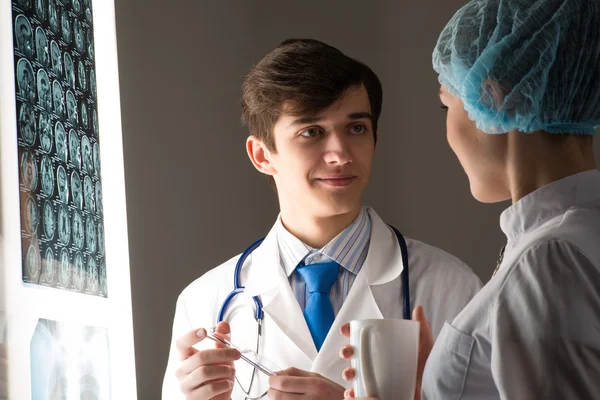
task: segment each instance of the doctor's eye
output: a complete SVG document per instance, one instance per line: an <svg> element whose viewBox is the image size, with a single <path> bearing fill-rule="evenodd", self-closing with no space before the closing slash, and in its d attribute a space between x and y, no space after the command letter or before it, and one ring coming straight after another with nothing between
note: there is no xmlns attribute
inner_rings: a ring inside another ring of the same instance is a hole
<svg viewBox="0 0 600 400"><path fill-rule="evenodd" d="M312 128L304 129L306 130L300 132L300 136L307 138L312 138L317 136L322 132L316 127L310 127Z"/></svg>
<svg viewBox="0 0 600 400"><path fill-rule="evenodd" d="M440 107L442 109L446 111L448 111L448 107L442 104Z"/></svg>
<svg viewBox="0 0 600 400"><path fill-rule="evenodd" d="M365 133L367 129L364 125L360 124L355 125L351 126L350 131L351 133L356 134L361 134Z"/></svg>

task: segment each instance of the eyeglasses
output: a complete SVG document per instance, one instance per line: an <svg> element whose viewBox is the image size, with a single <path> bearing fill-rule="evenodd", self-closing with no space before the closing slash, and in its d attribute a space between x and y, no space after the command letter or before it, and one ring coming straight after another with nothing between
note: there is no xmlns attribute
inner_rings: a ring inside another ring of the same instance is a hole
<svg viewBox="0 0 600 400"><path fill-rule="evenodd" d="M246 399L251 400L256 400L262 398L267 394L268 390L258 394L256 389L253 390L253 387L256 371L260 371L260 373L264 374L264 379L277 374L277 371L281 370L276 364L250 349L242 349L234 344L224 335L217 332L215 327L212 327L206 337L210 339L226 348L232 348L238 350L241 355L241 359L253 367L250 383L247 390L235 376L236 381L246 396Z"/></svg>

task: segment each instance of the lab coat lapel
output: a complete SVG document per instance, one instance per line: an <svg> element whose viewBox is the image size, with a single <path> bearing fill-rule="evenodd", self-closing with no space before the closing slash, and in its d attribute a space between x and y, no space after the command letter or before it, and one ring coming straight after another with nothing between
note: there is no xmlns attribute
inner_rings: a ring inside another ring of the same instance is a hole
<svg viewBox="0 0 600 400"><path fill-rule="evenodd" d="M264 306L265 313L272 319L279 328L280 332L270 331L268 340L274 340L274 343L284 343L277 335L283 335L289 339L312 363L317 356L317 351L302 311L295 296L292 291L283 271L282 274L285 279L270 299ZM285 348L285 352L293 351L293 349ZM290 357L290 359L297 359L297 357Z"/></svg>
<svg viewBox="0 0 600 400"><path fill-rule="evenodd" d="M347 366L347 362L339 358L339 351L342 346L348 343L348 339L344 338L339 332L341 325L352 320L373 319L382 319L383 316L373 296L372 287L386 283L398 278L403 268L401 253L395 234L372 209L368 209L372 223L371 238L367 257L331 328L313 365L312 371L335 378L340 377L343 369Z"/></svg>
<svg viewBox="0 0 600 400"><path fill-rule="evenodd" d="M345 362L339 358L339 351L342 346L348 343L348 339L342 336L339 332L341 325L352 320L359 319L381 319L382 315L376 303L370 287L367 281L366 274L360 272L356 279L329 332L313 364L312 371L317 372L323 375L332 376L332 367L337 361Z"/></svg>
<svg viewBox="0 0 600 400"><path fill-rule="evenodd" d="M250 268L245 268L247 272L245 295L249 297L254 296L259 296L263 304L263 310L266 315L264 319L269 318L275 323L277 328L269 326L265 326L265 341L274 344L292 343L296 348L285 347L288 359L299 359L292 353L299 352L312 363L317 356L317 351L313 341L302 311L292 290L287 277L281 265L275 229L272 229L259 248L253 252Z"/></svg>

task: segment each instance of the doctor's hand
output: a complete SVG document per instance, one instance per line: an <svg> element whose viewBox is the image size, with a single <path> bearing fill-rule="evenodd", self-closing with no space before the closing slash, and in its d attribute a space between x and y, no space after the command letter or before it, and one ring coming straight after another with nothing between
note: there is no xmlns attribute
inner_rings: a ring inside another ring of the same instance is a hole
<svg viewBox="0 0 600 400"><path fill-rule="evenodd" d="M434 343L431 328L426 318L422 306L417 306L413 311L412 316L412 320L420 322L418 357L415 398L415 400L421 400L421 389L423 373L427 359L428 358ZM346 345L340 349L340 357L348 361L350 361L354 352L352 345ZM344 370L342 374L344 380L351 381L355 378L355 370L350 367ZM341 326L340 330L343 336L350 338L350 324L347 323ZM354 392L352 388L345 392L345 399L354 398Z"/></svg>
<svg viewBox="0 0 600 400"><path fill-rule="evenodd" d="M176 376L179 381L181 390L185 395L186 400L229 400L233 391L235 371L233 362L241 357L238 350L224 348L216 343L214 349L204 350L197 350L193 346L206 338L206 330L201 328L187 333L178 339L176 344L181 362L176 371ZM226 335L230 333L230 327L228 323L222 322L217 325L217 332Z"/></svg>
<svg viewBox="0 0 600 400"><path fill-rule="evenodd" d="M268 394L269 400L297 400L302 399L309 400L318 400L343 399L345 388L319 374L305 371L294 368L289 368L279 372L277 376L271 376L269 381L270 387Z"/></svg>

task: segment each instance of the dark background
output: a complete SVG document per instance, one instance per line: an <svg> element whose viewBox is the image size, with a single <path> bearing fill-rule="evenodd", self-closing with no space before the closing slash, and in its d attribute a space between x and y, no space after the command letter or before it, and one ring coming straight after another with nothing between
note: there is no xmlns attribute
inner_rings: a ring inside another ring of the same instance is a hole
<svg viewBox="0 0 600 400"><path fill-rule="evenodd" d="M431 66L431 54L440 31L465 0L424 0L410 3L395 1L327 1L307 0L300 2L262 1L116 0L116 9L125 165L138 394L139 399L159 399L170 339L176 297L185 286L208 270L241 252L256 239L266 234L279 212L276 197L266 181L251 165L244 150L246 130L240 123L240 79L259 59L287 37L310 37L319 39L368 64L379 75L384 87L384 105L379 127L379 140L372 179L364 203L373 206L386 221L395 225L406 235L441 248L461 258L486 282L492 274L504 237L498 226L499 214L508 204L481 204L472 198L465 174L445 140L445 113L440 108L437 78Z"/></svg>

